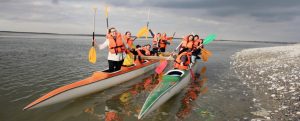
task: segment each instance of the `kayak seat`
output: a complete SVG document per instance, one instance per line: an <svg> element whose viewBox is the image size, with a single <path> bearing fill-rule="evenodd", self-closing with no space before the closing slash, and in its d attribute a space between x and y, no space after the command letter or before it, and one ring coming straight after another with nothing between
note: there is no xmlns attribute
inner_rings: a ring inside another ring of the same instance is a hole
<svg viewBox="0 0 300 121"><path fill-rule="evenodd" d="M184 72L180 70L172 70L168 71L165 75L174 76L181 76L179 77L183 76Z"/></svg>

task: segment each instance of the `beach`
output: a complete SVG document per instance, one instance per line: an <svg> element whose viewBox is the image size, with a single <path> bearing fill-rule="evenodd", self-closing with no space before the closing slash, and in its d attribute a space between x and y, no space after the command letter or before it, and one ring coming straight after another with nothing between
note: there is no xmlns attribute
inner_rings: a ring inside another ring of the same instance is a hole
<svg viewBox="0 0 300 121"><path fill-rule="evenodd" d="M291 120L295 121L300 119L300 60L300 44L293 45L283 46L263 48L248 49L238 52L232 56L232 68L238 77L242 80L244 85L253 90L254 97L252 100L254 104L259 110L252 112L254 115L263 116L263 119L274 120Z"/></svg>

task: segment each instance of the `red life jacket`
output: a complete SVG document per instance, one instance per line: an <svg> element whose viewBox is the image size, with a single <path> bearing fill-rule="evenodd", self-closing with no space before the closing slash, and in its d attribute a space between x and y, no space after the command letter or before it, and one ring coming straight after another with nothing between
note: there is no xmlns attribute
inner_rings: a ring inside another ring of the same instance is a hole
<svg viewBox="0 0 300 121"><path fill-rule="evenodd" d="M178 55L176 59L174 64L174 68L175 68L179 69L184 70L188 69L188 67L191 62L190 58L191 54L191 52L183 52L179 55ZM181 63L181 57L184 56L186 55L188 60L184 63L182 64L184 65L179 64Z"/></svg>
<svg viewBox="0 0 300 121"><path fill-rule="evenodd" d="M125 47L123 41L122 42L122 37L120 33L117 33L117 36L115 40L109 33L107 36L108 41L109 39L109 46L108 44L109 48L109 52L113 53L113 54L117 53L121 53L125 51Z"/></svg>

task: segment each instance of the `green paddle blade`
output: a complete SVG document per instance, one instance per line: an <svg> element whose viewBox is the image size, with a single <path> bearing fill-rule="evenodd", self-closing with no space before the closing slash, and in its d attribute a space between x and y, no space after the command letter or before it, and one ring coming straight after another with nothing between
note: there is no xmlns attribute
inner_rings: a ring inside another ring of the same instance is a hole
<svg viewBox="0 0 300 121"><path fill-rule="evenodd" d="M96 51L95 47L91 47L89 51L89 61L94 64L96 61Z"/></svg>
<svg viewBox="0 0 300 121"><path fill-rule="evenodd" d="M216 36L215 34L211 34L209 35L205 38L203 43L204 45L208 44L214 40L215 40Z"/></svg>

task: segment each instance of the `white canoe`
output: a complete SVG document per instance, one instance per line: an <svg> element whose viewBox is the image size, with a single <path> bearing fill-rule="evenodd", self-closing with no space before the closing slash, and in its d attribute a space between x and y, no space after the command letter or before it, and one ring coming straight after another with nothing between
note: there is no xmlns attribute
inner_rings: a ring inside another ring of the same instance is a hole
<svg viewBox="0 0 300 121"><path fill-rule="evenodd" d="M163 104L176 94L178 93L189 84L191 79L191 75L190 70L184 70L172 69L170 70L164 74L162 82L159 83L156 87L156 88L152 90L152 91L147 98L139 114L138 119L140 119L144 117L161 106ZM197 70L200 64L199 60L197 60L195 64L192 67L194 73L196 68Z"/></svg>
<svg viewBox="0 0 300 121"><path fill-rule="evenodd" d="M98 71L99 72L94 72L93 75L85 79L60 87L44 95L31 103L24 108L23 110L31 109L46 106L53 104L62 102L68 100L74 99L79 97L103 90L122 83L141 75L149 71L154 69L158 64L159 60L151 60L144 62L145 63L129 67L122 67L120 71L110 73Z"/></svg>

